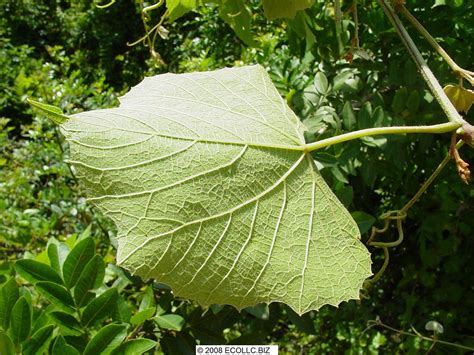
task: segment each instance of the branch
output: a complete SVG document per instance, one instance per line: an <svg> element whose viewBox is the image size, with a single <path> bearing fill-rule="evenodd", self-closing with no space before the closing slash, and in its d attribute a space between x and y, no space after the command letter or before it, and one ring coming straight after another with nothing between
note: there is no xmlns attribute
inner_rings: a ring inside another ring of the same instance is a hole
<svg viewBox="0 0 474 355"><path fill-rule="evenodd" d="M420 71L423 78L451 122L457 122L462 124L467 123L458 113L445 93L436 78L427 65L421 54L411 38L405 29L399 18L391 6L384 0L378 0L379 3L387 16L396 30L398 34Z"/></svg>
<svg viewBox="0 0 474 355"><path fill-rule="evenodd" d="M447 63L456 74L461 77L466 79L470 84L474 86L474 72L461 68L448 54L438 43L423 26L408 10L403 4L399 4L396 8L399 12L403 14L410 22L425 38L438 53Z"/></svg>

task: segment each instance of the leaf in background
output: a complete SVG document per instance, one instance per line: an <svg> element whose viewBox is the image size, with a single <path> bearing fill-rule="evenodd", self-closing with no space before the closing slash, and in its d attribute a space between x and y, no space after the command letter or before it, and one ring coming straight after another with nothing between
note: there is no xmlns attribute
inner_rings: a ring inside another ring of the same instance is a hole
<svg viewBox="0 0 474 355"><path fill-rule="evenodd" d="M318 72L315 76L314 81L314 85L316 89L320 94L324 95L328 93L329 86L328 81L328 80L325 74L321 72Z"/></svg>
<svg viewBox="0 0 474 355"><path fill-rule="evenodd" d="M7 334L0 330L0 354L3 355L16 355L16 353L15 346L10 338Z"/></svg>
<svg viewBox="0 0 474 355"><path fill-rule="evenodd" d="M356 211L352 213L352 215L354 219L357 223L359 227L361 234L365 233L370 230L370 229L375 222L376 218L364 212L360 211Z"/></svg>
<svg viewBox="0 0 474 355"><path fill-rule="evenodd" d="M264 9L265 15L269 20L280 18L294 18L297 12L303 10L312 6L315 0L284 0L286 1L278 0L262 0Z"/></svg>
<svg viewBox="0 0 474 355"><path fill-rule="evenodd" d="M201 0L166 0L166 6L169 13L169 17L170 21L174 21L188 12L202 5L203 1Z"/></svg>
<svg viewBox="0 0 474 355"><path fill-rule="evenodd" d="M52 336L54 328L54 325L48 325L41 328L33 334L31 338L29 338L24 347L23 355L29 355L44 354L47 350L51 341Z"/></svg>
<svg viewBox="0 0 474 355"><path fill-rule="evenodd" d="M142 354L154 348L157 344L155 341L147 339L135 339L126 342L122 344L117 348L113 350L111 354L118 355L137 355Z"/></svg>
<svg viewBox="0 0 474 355"><path fill-rule="evenodd" d="M251 30L251 15L245 4L243 0L234 0L230 1L224 1L220 3L219 8L219 13L221 17L234 31L241 40L248 46L256 46Z"/></svg>
<svg viewBox="0 0 474 355"><path fill-rule="evenodd" d="M88 301L90 293L87 292L97 288L102 285L105 273L105 265L101 256L96 254L87 264L81 273L74 290L74 297L78 306L83 306Z"/></svg>
<svg viewBox="0 0 474 355"><path fill-rule="evenodd" d="M38 262L34 260L26 259L16 261L15 265L15 269L18 274L26 280L34 284L39 281L50 281L62 285L63 281L58 273L51 267L43 263Z"/></svg>
<svg viewBox="0 0 474 355"><path fill-rule="evenodd" d="M72 346L68 344L67 344L62 335L59 335L56 339L53 346L51 355L80 355L80 353L77 349Z"/></svg>
<svg viewBox="0 0 474 355"><path fill-rule="evenodd" d="M30 333L32 318L30 305L23 295L17 301L13 307L11 315L10 326L10 332L11 338L14 344L18 345L27 338Z"/></svg>
<svg viewBox="0 0 474 355"><path fill-rule="evenodd" d="M175 314L166 314L164 315L159 315L153 318L156 324L161 328L170 330L179 331L181 330L185 323L185 322L184 318L179 315Z"/></svg>
<svg viewBox="0 0 474 355"><path fill-rule="evenodd" d="M404 87L402 88L397 90L394 97L392 104L392 108L393 110L396 114L400 114L405 108L407 103L408 97L408 93L407 89Z"/></svg>
<svg viewBox="0 0 474 355"><path fill-rule="evenodd" d="M125 338L127 334L127 325L119 324L109 324L101 329L89 342L86 347L84 351L83 355L95 355L99 354L104 355L110 354L112 350L120 345Z"/></svg>
<svg viewBox="0 0 474 355"><path fill-rule="evenodd" d="M69 314L62 312L56 311L54 312L49 312L48 315L57 325L61 327L61 334L66 335L72 335L77 336L83 333L82 329L79 323L76 318Z"/></svg>
<svg viewBox="0 0 474 355"><path fill-rule="evenodd" d="M14 305L17 301L19 297L19 291L18 286L14 277L11 277L7 282L3 284L2 288L0 290L0 325L3 329L7 330L10 324L11 313Z"/></svg>
<svg viewBox="0 0 474 355"><path fill-rule="evenodd" d="M116 288L111 288L105 292L95 299L90 302L84 310L82 317L82 322L85 326L89 326L95 324L112 315L115 309L118 295Z"/></svg>
<svg viewBox="0 0 474 355"><path fill-rule="evenodd" d="M348 101L344 104L342 113L343 119L343 123L346 130L351 131L355 128L356 122L356 117L350 101Z"/></svg>
<svg viewBox="0 0 474 355"><path fill-rule="evenodd" d="M93 239L88 237L79 242L71 251L64 262L63 269L63 275L65 283L68 288L72 288L76 283L79 277L87 264L93 257L95 253L95 247Z"/></svg>
<svg viewBox="0 0 474 355"><path fill-rule="evenodd" d="M456 109L457 111L466 113L467 114L471 107L474 102L474 91L466 89L458 85L448 85L444 87L444 91Z"/></svg>
<svg viewBox="0 0 474 355"><path fill-rule="evenodd" d="M155 306L150 308L147 308L141 311L140 311L130 318L130 323L133 325L138 325L143 323L147 320L151 318L154 314L156 310Z"/></svg>
<svg viewBox="0 0 474 355"><path fill-rule="evenodd" d="M74 311L74 301L71 295L66 288L53 282L41 281L42 282L37 282L35 286L39 293L55 306L59 309L64 311L70 313Z"/></svg>
<svg viewBox="0 0 474 355"><path fill-rule="evenodd" d="M240 309L260 303L280 301L288 304L298 313L359 297L359 291L365 278L371 274L369 253L361 242L357 226L347 211L339 202L316 169L311 155L304 151L304 140L300 122L278 93L264 69L258 65L216 71L186 74L166 74L146 79L121 99L120 108L87 112L72 116L61 128L70 144L71 162L91 203L114 221L118 229L117 263L146 279L153 277L171 286L175 295L196 300L203 305L218 303L232 304Z"/></svg>

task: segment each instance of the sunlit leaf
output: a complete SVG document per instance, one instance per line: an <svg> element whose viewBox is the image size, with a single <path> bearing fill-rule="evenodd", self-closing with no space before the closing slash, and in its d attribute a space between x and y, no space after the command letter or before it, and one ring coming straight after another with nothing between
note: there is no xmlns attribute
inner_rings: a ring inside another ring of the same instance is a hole
<svg viewBox="0 0 474 355"><path fill-rule="evenodd" d="M279 95L263 68L258 65L217 71L177 75L167 74L146 79L123 98L119 108L87 112L71 116L61 127L70 144L71 162L90 202L115 222L118 228L117 263L146 279L152 277L171 286L175 295L194 299L204 305L219 303L231 304L240 309L260 303L285 302L299 314L326 304L338 305L341 301L358 298L363 280L371 274L369 253L360 241L357 225L328 187L317 170L311 155L306 152L302 129L298 119Z"/></svg>

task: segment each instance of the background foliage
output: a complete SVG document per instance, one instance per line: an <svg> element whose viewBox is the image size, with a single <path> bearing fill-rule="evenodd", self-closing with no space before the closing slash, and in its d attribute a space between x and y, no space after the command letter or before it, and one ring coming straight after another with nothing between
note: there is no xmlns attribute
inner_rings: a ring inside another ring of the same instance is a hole
<svg viewBox="0 0 474 355"><path fill-rule="evenodd" d="M39 353L43 351L94 351L145 338L157 342L157 351L174 354L194 351L194 344L273 343L288 353L416 352L432 344L377 327L366 330L367 322L378 317L385 323L399 329L409 330L411 326L422 332L427 321L436 320L445 326L440 339L474 346L472 318L467 315L473 308L473 267L470 261L474 230L474 190L460 182L452 164L446 169L422 199L411 209L405 225L406 241L392 252L390 266L382 279L370 292L370 299L341 305L338 309L327 307L300 317L282 305L259 306L240 312L228 306L215 306L208 310L183 300L175 300L164 285L135 279L114 265L113 226L86 205L67 166L63 162L63 147L55 126L33 114L23 101L28 96L59 106L68 113L114 105L117 97L148 75L171 71L209 70L226 66L259 63L267 67L274 83L308 128L308 142L347 131L374 126L441 123L446 119L421 79L388 21L375 1L358 2L360 50L351 46L355 27L349 3L344 3L341 28L335 28L333 4L321 0L292 20L267 21L259 2L248 1L253 47L236 35L214 5L187 13L167 26L168 38L155 43L164 63L157 67L144 46L126 46L143 35L139 1L123 0L105 9L98 9L92 2L81 0L2 1L0 11L0 143L0 246L3 260L0 270L0 348L8 349L10 338L16 351ZM449 136L411 135L353 141L314 153L324 177L366 232L382 212L402 207L446 155ZM470 1L421 0L407 6L460 65L466 68L474 62L472 15L474 4ZM445 64L414 31L410 30L441 84L457 82ZM67 266L81 262L83 269L90 262L105 273L83 277L89 296L79 302L75 292L81 275L67 276ZM90 320L86 308L106 304L100 317ZM374 271L381 265L381 255L373 250ZM86 249L85 258L71 258L80 246ZM474 161L471 149L461 151L467 161ZM452 352L456 350L437 345L434 350ZM142 350L155 344L141 341ZM397 237L391 229L386 239Z"/></svg>

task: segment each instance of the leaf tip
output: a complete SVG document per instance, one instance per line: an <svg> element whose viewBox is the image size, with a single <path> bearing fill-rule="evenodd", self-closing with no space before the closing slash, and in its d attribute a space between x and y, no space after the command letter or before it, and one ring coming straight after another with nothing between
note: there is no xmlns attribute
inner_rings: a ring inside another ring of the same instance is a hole
<svg viewBox="0 0 474 355"><path fill-rule="evenodd" d="M59 125L65 122L70 118L64 114L60 108L55 106L46 104L27 98L26 100L29 105L35 109L36 109L41 112L47 117L55 123Z"/></svg>

